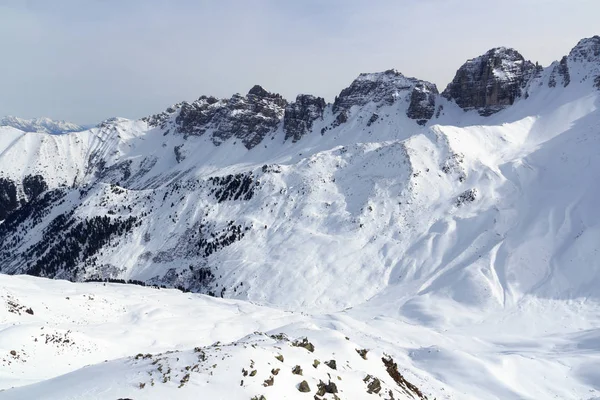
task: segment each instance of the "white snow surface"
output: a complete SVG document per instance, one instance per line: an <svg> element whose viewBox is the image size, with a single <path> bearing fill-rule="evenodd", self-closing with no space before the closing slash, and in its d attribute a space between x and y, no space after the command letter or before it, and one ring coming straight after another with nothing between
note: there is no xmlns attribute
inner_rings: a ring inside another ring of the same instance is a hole
<svg viewBox="0 0 600 400"><path fill-rule="evenodd" d="M217 299L202 295L128 285L93 283L74 283L30 277L0 275L0 369L0 399L188 399L207 398L248 399L263 395L268 399L294 399L313 398L319 382L335 382L341 399L388 399L391 389L395 399L419 398L395 383L384 367L382 358L390 356L398 365L398 371L430 399L596 399L600 392L598 372L600 335L597 303L591 300L562 301L528 297L516 307L503 309L491 316L478 318L467 309L459 310L447 302L436 302L446 316L446 324L434 326L418 324L404 317L383 315L382 305L362 307L327 314L284 311L237 300ZM368 375L381 380L381 395L367 393ZM304 338L314 345L314 353L291 344ZM305 379L312 393L300 393L296 387ZM458 316L468 314L474 318L467 324L458 322ZM338 368L334 371L324 363L335 359ZM297 364L303 369L302 377L291 372ZM356 351L367 349L366 361ZM274 377L273 386L263 386L270 377ZM313 367L314 359L321 361L317 368ZM24 311L31 308L33 316Z"/></svg>
<svg viewBox="0 0 600 400"><path fill-rule="evenodd" d="M0 295L7 305L0 315L0 363L0 399L199 398L249 399L263 394L267 399L312 398L297 391L298 378L289 373L294 364L301 364L312 390L320 380L331 379L341 388L340 398L373 398L362 379L371 374L382 380L382 386L399 389L379 362L385 353L393 357L404 375L431 399L600 399L600 215L598 211L600 158L600 93L593 85L598 63L570 58L571 84L549 88L550 66L527 86L527 95L505 110L486 118L439 98L444 110L424 127L405 117L406 101L350 108L348 121L321 134L336 119L330 107L298 143L285 142L281 127L251 151L233 139L214 147L208 134L186 138L140 121L112 120L91 130L64 135L30 134L0 126L0 176L18 180L30 174L42 174L51 187L78 186L91 189L85 197L67 196L61 210L77 204L73 215L144 215L141 227L102 251L101 264L116 266L118 278L147 280L165 273L165 268L187 271L191 260L182 254L181 239L205 223L222 229L231 221L250 227L246 236L207 258L227 301L175 291L107 284L76 284L17 276L0 276ZM208 177L250 172L261 182L251 200L216 202L204 184ZM131 165L132 177L109 176L99 183L94 164L100 159L108 168L126 160ZM286 334L292 340L306 336L316 346L314 355L254 331ZM199 357L195 349L217 341L224 344L203 349L220 368L204 363L180 389L181 380ZM286 361L273 386L261 386L279 361L274 358L280 350ZM338 372L311 367L312 359L338 359ZM254 380L242 377L241 368L248 369L251 358L260 369ZM35 314L8 312L10 300L34 310ZM41 233L31 231L22 238L23 244L35 243ZM167 383L156 366L161 363L171 370ZM368 361L358 357L355 348L370 349ZM18 274L22 265L6 265L4 271ZM179 146L184 158L177 161L173 149ZM374 111L380 116L374 124L366 126ZM131 358L139 353L152 353L151 358ZM402 390L393 398L412 398Z"/></svg>

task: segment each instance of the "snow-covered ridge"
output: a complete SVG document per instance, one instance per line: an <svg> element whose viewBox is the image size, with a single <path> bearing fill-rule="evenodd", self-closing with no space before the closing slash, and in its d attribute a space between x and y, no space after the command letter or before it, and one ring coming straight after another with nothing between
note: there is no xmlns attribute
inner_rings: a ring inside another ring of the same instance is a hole
<svg viewBox="0 0 600 400"><path fill-rule="evenodd" d="M466 218L478 218L480 230L496 219L494 210L506 207L525 214L509 197L519 187L521 197L537 196L523 174L510 172L546 146L573 135L589 140L586 129L594 130L598 92L585 80L575 80L568 86L549 87L553 66L537 73L513 105L485 118L476 110L465 112L453 102L437 95L435 87L392 70L359 76L330 106L314 96L301 96L292 104L256 85L247 95L223 100L204 96L192 103L183 103L153 117L137 121L110 119L90 130L63 135L29 134L7 127L0 136L0 203L1 271L9 273L25 273L78 280L94 278L127 278L182 287L202 292L245 298L292 308L308 305L337 309L361 303L397 284L411 286L410 296L418 294L420 285L430 286L453 258L457 264L471 243L453 242L464 235L458 225ZM426 257L430 244L425 238L434 237L440 228L451 241L441 246L437 258ZM486 60L501 68L505 56L524 64L520 56L509 49L494 49ZM459 278L481 287L490 286L478 274ZM486 298L484 304L504 304L504 294ZM432 114L429 120L416 116L419 110ZM486 233L480 240L498 241ZM559 152L559 147L547 147L549 152ZM576 151L582 158L588 148Z"/></svg>
<svg viewBox="0 0 600 400"><path fill-rule="evenodd" d="M86 128L66 121L58 121L47 118L24 119L13 116L6 116L0 119L0 126L9 126L25 132L40 132L52 134L60 134L72 132L77 132L85 130Z"/></svg>

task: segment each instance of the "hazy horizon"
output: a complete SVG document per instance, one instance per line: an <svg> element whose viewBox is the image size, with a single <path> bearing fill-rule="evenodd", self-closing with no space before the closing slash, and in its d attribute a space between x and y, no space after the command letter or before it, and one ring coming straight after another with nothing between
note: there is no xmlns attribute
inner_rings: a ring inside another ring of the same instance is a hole
<svg viewBox="0 0 600 400"><path fill-rule="evenodd" d="M515 0L485 4L472 0L382 1L372 4L351 0L288 2L265 0L250 3L230 0L218 2L182 0L176 2L131 0L127 2L59 0L49 3L37 0L0 0L0 44L4 50L5 60L0 66L0 116L13 115L24 118L44 117L84 124L92 124L113 116L137 118L159 112L171 104L205 95L228 97L235 93L246 93L255 83L292 101L298 93L308 93L323 97L329 102L361 72L375 72L394 68L406 75L433 82L442 91L465 61L498 46L513 47L530 60L546 66L565 55L580 39L598 34L596 17L600 12L599 1Z"/></svg>

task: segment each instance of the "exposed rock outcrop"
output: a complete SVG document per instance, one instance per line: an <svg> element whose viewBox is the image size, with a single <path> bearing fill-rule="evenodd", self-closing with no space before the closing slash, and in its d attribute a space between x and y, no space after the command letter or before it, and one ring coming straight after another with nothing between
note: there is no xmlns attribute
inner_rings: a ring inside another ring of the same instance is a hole
<svg viewBox="0 0 600 400"><path fill-rule="evenodd" d="M413 89L411 94L409 107L407 111L407 116L412 119L417 120L418 124L423 125L434 116L436 105L436 99L439 94L436 85L422 81L417 83Z"/></svg>
<svg viewBox="0 0 600 400"><path fill-rule="evenodd" d="M567 58L565 55L560 62L554 64L548 83L549 87L556 87L559 80L560 80L562 86L565 87L569 85L570 81L570 75L568 65Z"/></svg>
<svg viewBox="0 0 600 400"><path fill-rule="evenodd" d="M165 112L146 118L145 121L152 126L159 126L163 129L170 127L170 122L175 132L186 136L201 136L210 131L212 142L217 146L232 138L240 139L247 149L251 149L261 142L267 134L276 130L283 117L287 101L278 94L270 93L260 86L256 85L244 96L236 94L229 99L220 99L210 96L202 96L192 103L184 102L170 108Z"/></svg>
<svg viewBox="0 0 600 400"><path fill-rule="evenodd" d="M515 100L521 96L524 88L537 70L535 64L524 59L522 55L513 49L501 47L491 50L479 57L467 61L458 71L453 80L442 94L446 98L454 101L465 110L477 109L481 115L490 115L503 109L513 104Z"/></svg>
<svg viewBox="0 0 600 400"><path fill-rule="evenodd" d="M380 106L389 106L400 100L405 100L410 103L406 114L409 118L418 120L421 124L432 118L435 108L435 104L438 91L434 84L414 78L407 77L393 69L378 73L363 73L337 96L333 104L333 112L347 113L353 106L362 107L372 102Z"/></svg>
<svg viewBox="0 0 600 400"><path fill-rule="evenodd" d="M296 101L288 105L285 110L283 127L285 134L285 140L292 139L292 142L297 142L302 136L311 131L314 121L318 119L322 119L326 104L323 98L310 95L304 95L302 94L297 96Z"/></svg>
<svg viewBox="0 0 600 400"><path fill-rule="evenodd" d="M589 62L596 63L600 62L600 36L597 35L590 38L586 38L579 41L577 45L572 49L569 55L569 60L576 62Z"/></svg>
<svg viewBox="0 0 600 400"><path fill-rule="evenodd" d="M579 77L583 81L592 80L595 88L600 89L600 36L594 36L590 38L582 39L571 51L569 55L567 64L570 65L582 64L583 66L579 71L584 73Z"/></svg>

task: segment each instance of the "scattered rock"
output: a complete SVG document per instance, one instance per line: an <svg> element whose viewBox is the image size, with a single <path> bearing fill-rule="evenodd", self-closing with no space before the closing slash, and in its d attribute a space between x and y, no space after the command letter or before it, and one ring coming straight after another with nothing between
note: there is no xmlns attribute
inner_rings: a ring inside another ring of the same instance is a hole
<svg viewBox="0 0 600 400"><path fill-rule="evenodd" d="M318 388L317 395L322 396L323 396L327 393L333 394L338 393L338 390L336 384L330 381L329 382L328 384L323 383L325 382L320 381L318 385Z"/></svg>
<svg viewBox="0 0 600 400"><path fill-rule="evenodd" d="M303 380L298 386L298 390L301 392L306 393L310 392L310 388L306 380Z"/></svg>
<svg viewBox="0 0 600 400"><path fill-rule="evenodd" d="M292 373L296 375L303 375L303 373L302 368L298 365L297 365L292 369Z"/></svg>
<svg viewBox="0 0 600 400"><path fill-rule="evenodd" d="M267 387L268 386L272 386L274 383L274 376L270 376L269 378L264 381L263 386Z"/></svg>
<svg viewBox="0 0 600 400"><path fill-rule="evenodd" d="M381 391L381 384L380 380L369 375L365 378L366 383L367 381L367 393L372 394L374 393L377 394Z"/></svg>
<svg viewBox="0 0 600 400"><path fill-rule="evenodd" d="M464 203L471 202L475 201L475 200L477 196L477 189L473 188L468 190L464 192L459 195L456 201L456 206L460 206L464 204Z"/></svg>
<svg viewBox="0 0 600 400"><path fill-rule="evenodd" d="M302 341L295 341L291 344L296 347L301 347L306 349L311 352L314 352L315 348L313 344L310 342L309 342L307 338L303 338Z"/></svg>
<svg viewBox="0 0 600 400"><path fill-rule="evenodd" d="M398 366L390 356L382 356L382 361L385 366L388 373L393 380L401 387L409 393L416 395L419 399L423 400L427 400L427 397L414 385L406 380L402 374L398 370Z"/></svg>
<svg viewBox="0 0 600 400"><path fill-rule="evenodd" d="M368 350L366 349L356 349L356 352L365 360L367 360L367 356Z"/></svg>
<svg viewBox="0 0 600 400"><path fill-rule="evenodd" d="M336 360L331 360L329 361L325 361L325 364L332 369L337 370Z"/></svg>

